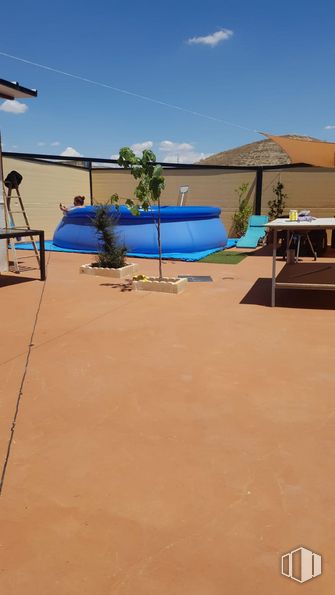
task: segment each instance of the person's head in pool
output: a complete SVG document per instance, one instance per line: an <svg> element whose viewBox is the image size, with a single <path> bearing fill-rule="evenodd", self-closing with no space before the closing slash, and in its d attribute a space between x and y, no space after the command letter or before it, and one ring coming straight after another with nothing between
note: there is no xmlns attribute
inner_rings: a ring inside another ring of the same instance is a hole
<svg viewBox="0 0 335 595"><path fill-rule="evenodd" d="M75 195L73 202L74 206L78 207L83 206L84 206L85 197L80 195L76 196Z"/></svg>
<svg viewBox="0 0 335 595"><path fill-rule="evenodd" d="M67 207L61 203L60 204L59 206L61 210L65 213L66 213L71 209L84 206L85 197L80 195L78 195L74 197L73 202L73 206L71 207Z"/></svg>

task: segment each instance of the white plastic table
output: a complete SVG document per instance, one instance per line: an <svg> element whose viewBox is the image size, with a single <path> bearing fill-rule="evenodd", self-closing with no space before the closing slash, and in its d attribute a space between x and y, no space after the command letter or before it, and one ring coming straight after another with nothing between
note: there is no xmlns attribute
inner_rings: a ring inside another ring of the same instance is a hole
<svg viewBox="0 0 335 595"><path fill-rule="evenodd" d="M303 281L297 282L277 282L276 277L277 239L278 231L287 231L287 246L289 245L290 235L295 233L312 231L313 230L318 230L335 229L335 217L331 217L327 218L316 218L311 221L296 221L292 222L287 219L277 219L266 225L266 228L273 231L273 248L272 271L271 305L271 307L275 306L275 288L298 289L335 290L335 280L331 283L307 283ZM300 275L295 276L304 279L304 275L309 273L303 273ZM330 268L330 266L328 266L323 269ZM300 265L291 265L295 267Z"/></svg>

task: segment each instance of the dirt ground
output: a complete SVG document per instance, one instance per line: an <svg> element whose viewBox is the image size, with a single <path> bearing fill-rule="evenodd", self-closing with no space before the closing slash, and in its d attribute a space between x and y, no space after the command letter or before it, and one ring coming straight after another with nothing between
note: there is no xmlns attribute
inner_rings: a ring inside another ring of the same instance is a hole
<svg viewBox="0 0 335 595"><path fill-rule="evenodd" d="M335 388L335 292L278 291L277 308L270 308L271 258L261 250L237 265L167 262L164 266L165 275L211 275L213 283L189 283L183 295L173 295L132 291L128 284L79 274L79 265L88 261L86 255L48 253L47 283L39 282L36 271L0 277L1 360L0 453L4 478L0 503L0 590L3 595L281 595L295 593L331 595L335 584L335 500L334 496ZM323 575L302 586L280 575L280 555L302 545L323 556ZM141 273L154 274L158 263L137 259Z"/></svg>

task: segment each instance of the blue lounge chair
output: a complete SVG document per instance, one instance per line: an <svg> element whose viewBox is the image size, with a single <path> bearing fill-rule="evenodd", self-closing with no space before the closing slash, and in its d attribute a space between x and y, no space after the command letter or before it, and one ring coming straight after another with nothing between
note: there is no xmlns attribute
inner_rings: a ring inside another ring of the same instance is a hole
<svg viewBox="0 0 335 595"><path fill-rule="evenodd" d="M254 215L249 218L248 227L245 235L239 239L236 245L237 248L253 248L257 247L259 240L265 236L266 234L265 226L268 222L268 216Z"/></svg>

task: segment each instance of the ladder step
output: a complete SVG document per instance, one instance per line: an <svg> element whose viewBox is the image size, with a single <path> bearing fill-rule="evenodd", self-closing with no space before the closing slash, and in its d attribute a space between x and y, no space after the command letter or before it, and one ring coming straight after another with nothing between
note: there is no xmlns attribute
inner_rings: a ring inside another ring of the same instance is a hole
<svg viewBox="0 0 335 595"><path fill-rule="evenodd" d="M23 256L20 255L18 258L19 261L29 258L34 258L36 257L34 253L31 254ZM19 249L18 247L17 249Z"/></svg>

